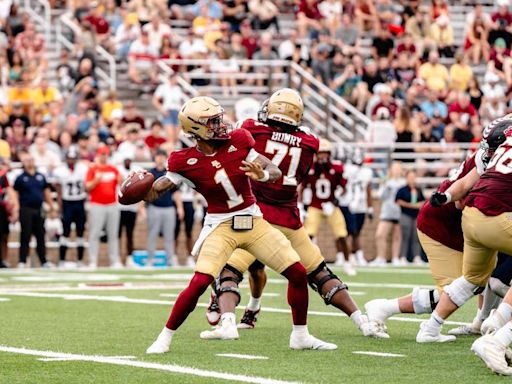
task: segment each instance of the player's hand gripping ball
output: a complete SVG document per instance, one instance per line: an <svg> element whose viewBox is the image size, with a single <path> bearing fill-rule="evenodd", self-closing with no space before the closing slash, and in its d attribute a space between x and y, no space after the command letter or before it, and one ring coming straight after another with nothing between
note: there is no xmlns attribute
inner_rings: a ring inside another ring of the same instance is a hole
<svg viewBox="0 0 512 384"><path fill-rule="evenodd" d="M151 188L154 181L154 175L146 171L139 171L141 172L136 172L128 176L123 182L119 190L118 195L118 200L120 204L127 205L134 204L144 199L146 195Z"/></svg>

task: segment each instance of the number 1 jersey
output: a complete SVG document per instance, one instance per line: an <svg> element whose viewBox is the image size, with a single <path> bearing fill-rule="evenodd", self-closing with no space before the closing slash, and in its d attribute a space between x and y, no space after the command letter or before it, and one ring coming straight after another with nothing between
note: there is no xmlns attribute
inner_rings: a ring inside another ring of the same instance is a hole
<svg viewBox="0 0 512 384"><path fill-rule="evenodd" d="M308 173L319 147L319 139L306 128L302 127L294 131L284 132L252 119L246 119L240 127L251 133L255 140L254 148L259 153L270 159L282 171L282 177L274 183L267 183L252 181L252 188L264 217L269 223L293 229L299 229L302 225L297 204L298 197L297 188L302 182Z"/></svg>

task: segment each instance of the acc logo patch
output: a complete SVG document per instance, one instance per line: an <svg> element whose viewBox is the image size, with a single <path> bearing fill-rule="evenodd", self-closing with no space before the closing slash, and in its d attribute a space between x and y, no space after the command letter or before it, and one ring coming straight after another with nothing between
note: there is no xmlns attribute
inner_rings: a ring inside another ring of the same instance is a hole
<svg viewBox="0 0 512 384"><path fill-rule="evenodd" d="M196 158L191 158L187 160L187 164L189 165L193 165L197 163L198 161L198 159Z"/></svg>

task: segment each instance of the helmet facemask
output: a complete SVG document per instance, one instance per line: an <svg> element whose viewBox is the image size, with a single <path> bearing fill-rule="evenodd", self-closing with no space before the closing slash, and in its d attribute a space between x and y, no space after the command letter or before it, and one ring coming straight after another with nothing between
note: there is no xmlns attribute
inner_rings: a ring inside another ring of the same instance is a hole
<svg viewBox="0 0 512 384"><path fill-rule="evenodd" d="M189 117L189 119L193 121L197 124L203 125L206 129L208 138L204 138L200 137L198 138L205 140L227 140L231 138L230 133L232 129L231 125L224 123L223 118L223 113L221 113L210 117L204 118L199 119L199 121L195 121Z"/></svg>

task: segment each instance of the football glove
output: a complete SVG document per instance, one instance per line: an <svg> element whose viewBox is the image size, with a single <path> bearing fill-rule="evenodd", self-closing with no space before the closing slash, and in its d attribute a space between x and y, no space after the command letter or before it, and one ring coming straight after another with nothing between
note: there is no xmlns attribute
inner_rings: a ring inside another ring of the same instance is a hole
<svg viewBox="0 0 512 384"><path fill-rule="evenodd" d="M430 202L433 207L439 207L448 202L448 197L445 193L437 191L430 196Z"/></svg>

